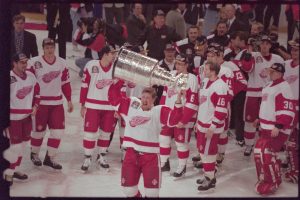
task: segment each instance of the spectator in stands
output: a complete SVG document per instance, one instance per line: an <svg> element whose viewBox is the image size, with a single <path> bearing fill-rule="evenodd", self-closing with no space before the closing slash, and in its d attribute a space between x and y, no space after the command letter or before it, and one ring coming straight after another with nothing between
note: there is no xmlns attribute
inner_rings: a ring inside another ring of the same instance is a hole
<svg viewBox="0 0 300 200"><path fill-rule="evenodd" d="M76 60L75 63L80 69L79 76L82 77L84 68L87 62L94 59L99 59L99 55L98 52L105 46L106 42L106 40L104 34L103 25L104 27L104 22L96 18L92 18L94 19L92 30L88 30L90 29L86 23L82 22L81 25L75 34L76 40L77 43L86 47L87 47L85 51L85 56Z"/></svg>
<svg viewBox="0 0 300 200"><path fill-rule="evenodd" d="M132 45L136 45L138 41L137 41L139 36L141 35L144 30L146 26L146 20L142 12L143 11L143 7L142 4L138 3L134 3L136 4L133 4L132 15L131 13L126 22L127 29L128 31L128 35L127 42Z"/></svg>
<svg viewBox="0 0 300 200"><path fill-rule="evenodd" d="M36 41L36 37L34 34L24 30L25 22L25 17L22 15L15 15L13 18L13 24L14 30L12 31L11 38L11 55L15 55L14 54L23 52L28 58L38 56L38 50Z"/></svg>
<svg viewBox="0 0 300 200"><path fill-rule="evenodd" d="M179 52L185 54L187 57L189 65L188 67L188 71L189 73L193 73L194 66L193 62L195 54L194 45L195 47L196 42L198 37L203 38L205 38L205 36L200 35L200 30L198 26L194 25L192 25L188 30L188 37L182 40L176 42L176 46L177 46Z"/></svg>
<svg viewBox="0 0 300 200"><path fill-rule="evenodd" d="M55 40L57 34L59 50L59 57L66 59L66 45L67 31L65 30L68 25L68 21L70 21L70 5L68 4L54 3L47 3L47 16L48 34L48 38Z"/></svg>
<svg viewBox="0 0 300 200"><path fill-rule="evenodd" d="M166 16L166 25L174 29L175 29L176 33L182 38L185 38L186 36L186 28L184 18L182 14L182 11L183 13L186 7L186 4L182 3L180 4L176 4L173 8L173 9L168 12Z"/></svg>
<svg viewBox="0 0 300 200"><path fill-rule="evenodd" d="M236 17L236 9L233 4L226 4L225 7L225 11L227 16L228 30L228 34L230 34L236 31L249 31L249 25L246 25L250 23L244 23L238 19Z"/></svg>
<svg viewBox="0 0 300 200"><path fill-rule="evenodd" d="M228 30L228 26L226 21L219 21L217 24L216 29L213 34L212 34L208 36L207 35L208 45L211 43L217 43L224 47L228 46L229 40L229 35L227 34Z"/></svg>
<svg viewBox="0 0 300 200"><path fill-rule="evenodd" d="M277 28L271 28L269 31L269 37L271 38L272 42L272 46L270 50L270 52L276 54L280 56L285 60L287 60L291 58L290 54L288 53L287 49L278 42L278 33Z"/></svg>
<svg viewBox="0 0 300 200"><path fill-rule="evenodd" d="M203 19L204 17L204 12L205 14L204 8L204 4L202 4L188 3L186 6L186 10L184 14L184 19L186 23L186 29L188 30L190 26L194 25L198 25L199 19Z"/></svg>
<svg viewBox="0 0 300 200"><path fill-rule="evenodd" d="M222 20L227 21L227 16L226 12L225 7L223 7L219 9L219 19Z"/></svg>
<svg viewBox="0 0 300 200"><path fill-rule="evenodd" d="M85 3L71 3L70 6L70 15L72 22L72 39L73 49L74 51L78 51L77 43L75 41L73 37L77 28L77 24L81 17L83 18L92 17L93 15L93 10L92 12L93 6L91 3L83 4Z"/></svg>
<svg viewBox="0 0 300 200"><path fill-rule="evenodd" d="M195 53L193 65L194 65L194 72L192 72L196 75L199 75L200 71L200 66L203 65L206 60L206 56L207 48L208 48L207 41L206 37L198 37L196 40L196 42L194 48Z"/></svg>
<svg viewBox="0 0 300 200"><path fill-rule="evenodd" d="M107 22L109 24L117 23L118 24L122 23L124 21L123 17L124 13L124 3L104 3L103 5L105 12L106 23ZM115 23L114 21L115 18Z"/></svg>
<svg viewBox="0 0 300 200"><path fill-rule="evenodd" d="M175 57L176 51L173 45L169 43L170 44L166 44L164 51L164 58L158 62L159 66L163 68L168 71L171 71L176 70L175 67ZM164 86L155 86L157 94L157 98L155 102L155 105L158 105L159 102L163 92Z"/></svg>
<svg viewBox="0 0 300 200"><path fill-rule="evenodd" d="M139 45L143 45L147 40L147 50L149 50L147 56L160 60L164 58L164 54L165 44L175 42L181 39L181 38L175 31L175 30L165 25L165 13L161 10L157 10L155 13L153 20L154 20L154 24L153 25L149 25L140 36L138 41Z"/></svg>
<svg viewBox="0 0 300 200"><path fill-rule="evenodd" d="M205 4L206 10L204 18L203 31L203 35L206 36L210 35L213 31L214 30L216 25L219 20L219 10L222 6L222 4Z"/></svg>

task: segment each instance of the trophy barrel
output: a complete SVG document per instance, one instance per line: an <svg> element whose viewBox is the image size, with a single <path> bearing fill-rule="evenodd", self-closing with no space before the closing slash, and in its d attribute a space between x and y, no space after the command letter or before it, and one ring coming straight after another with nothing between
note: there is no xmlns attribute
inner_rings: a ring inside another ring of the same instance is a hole
<svg viewBox="0 0 300 200"><path fill-rule="evenodd" d="M113 68L114 68L113 74L113 78L118 78L133 82L140 85L147 87L151 87L151 80L150 82L152 72L156 65L157 65L158 61L156 60L142 55L128 50L124 48L121 48L115 61L114 62Z"/></svg>

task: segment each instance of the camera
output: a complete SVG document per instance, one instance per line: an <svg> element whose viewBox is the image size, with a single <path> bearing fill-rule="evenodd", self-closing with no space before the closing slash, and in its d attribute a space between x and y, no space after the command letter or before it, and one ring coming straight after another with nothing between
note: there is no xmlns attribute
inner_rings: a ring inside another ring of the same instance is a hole
<svg viewBox="0 0 300 200"><path fill-rule="evenodd" d="M89 34L93 32L94 27L93 25L95 21L95 18L82 18L77 22L77 26L81 28L82 28L83 25L87 26L87 33Z"/></svg>

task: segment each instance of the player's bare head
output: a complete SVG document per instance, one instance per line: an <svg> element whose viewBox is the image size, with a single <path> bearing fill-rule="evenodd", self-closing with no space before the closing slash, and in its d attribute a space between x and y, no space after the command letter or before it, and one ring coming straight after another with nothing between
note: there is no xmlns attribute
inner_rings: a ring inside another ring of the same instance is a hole
<svg viewBox="0 0 300 200"><path fill-rule="evenodd" d="M148 88L144 88L142 92L142 98L141 96L142 105L142 109L145 110L150 110L154 105L155 99L157 98L157 94L155 89L151 87L146 87Z"/></svg>
<svg viewBox="0 0 300 200"><path fill-rule="evenodd" d="M49 38L45 38L42 43L43 50L45 55L54 55L55 51L55 43L53 39Z"/></svg>
<svg viewBox="0 0 300 200"><path fill-rule="evenodd" d="M100 50L99 55L101 59L102 60L106 62L107 63L111 63L114 59L116 55L118 50L113 46L111 45L107 45L105 46Z"/></svg>
<svg viewBox="0 0 300 200"><path fill-rule="evenodd" d="M27 67L27 63L28 59L26 55L23 53L18 53L12 56L12 61L13 69L17 71L18 72L25 72L25 71Z"/></svg>
<svg viewBox="0 0 300 200"><path fill-rule="evenodd" d="M210 77L214 76L216 77L219 73L220 69L220 65L219 65L216 63L208 61L208 62L205 63L204 71L206 79L207 78L212 78Z"/></svg>

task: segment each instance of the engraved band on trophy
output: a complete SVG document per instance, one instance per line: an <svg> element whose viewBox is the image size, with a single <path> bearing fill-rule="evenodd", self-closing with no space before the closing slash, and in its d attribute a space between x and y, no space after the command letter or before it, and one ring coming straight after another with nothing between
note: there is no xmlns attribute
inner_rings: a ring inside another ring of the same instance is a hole
<svg viewBox="0 0 300 200"><path fill-rule="evenodd" d="M176 76L173 75L168 71L164 69L158 65L158 60L145 56L129 50L123 47L119 51L114 62L113 67L113 77L118 78L138 84L143 86L148 87L155 85L158 85L172 87L178 89L178 90L187 88L187 82L188 74L180 74Z"/></svg>

